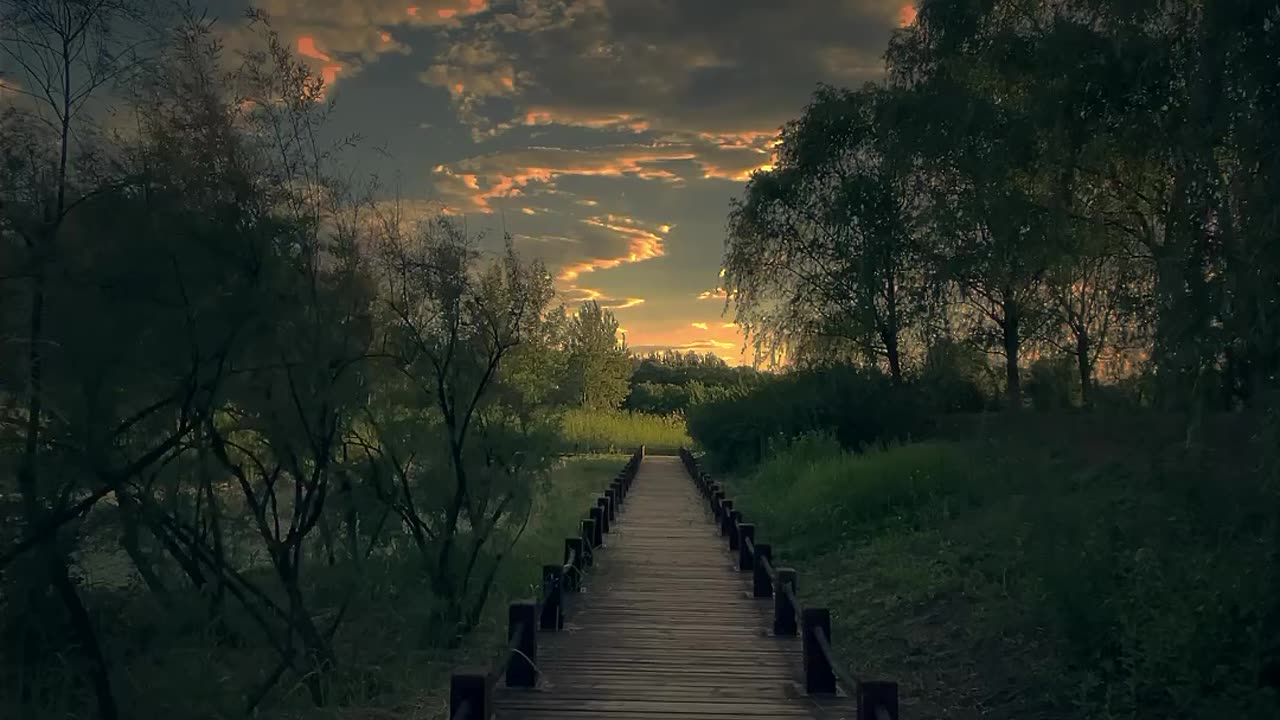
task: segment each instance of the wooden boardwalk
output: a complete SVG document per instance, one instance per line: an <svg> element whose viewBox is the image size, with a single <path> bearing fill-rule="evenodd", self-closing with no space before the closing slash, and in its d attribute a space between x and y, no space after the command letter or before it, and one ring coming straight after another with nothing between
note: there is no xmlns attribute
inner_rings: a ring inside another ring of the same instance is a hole
<svg viewBox="0 0 1280 720"><path fill-rule="evenodd" d="M739 572L702 499L678 457L647 456L643 460L633 486L587 580L584 592L568 595L565 630L539 634L537 664L540 674L538 686L530 689L499 687L495 690L496 717L505 720L597 719L604 720L727 720L731 718L817 718L854 720L854 701L844 697L811 697L803 692L801 639L771 637L771 600L751 598L751 573Z"/></svg>

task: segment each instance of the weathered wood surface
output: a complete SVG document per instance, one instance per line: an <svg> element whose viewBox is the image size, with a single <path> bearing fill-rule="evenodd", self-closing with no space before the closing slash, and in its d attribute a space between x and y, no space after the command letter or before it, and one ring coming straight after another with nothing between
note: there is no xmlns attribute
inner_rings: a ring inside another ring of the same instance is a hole
<svg viewBox="0 0 1280 720"><path fill-rule="evenodd" d="M583 593L567 596L568 614L565 631L539 633L538 666L542 674L537 689L496 689L497 717L503 720L585 719L616 720L728 720L732 718L855 718L854 702L846 697L817 698L804 695L800 639L770 637L772 600L751 598L751 573L736 570L736 554L730 553L678 458L646 456L616 524L607 538Z"/></svg>

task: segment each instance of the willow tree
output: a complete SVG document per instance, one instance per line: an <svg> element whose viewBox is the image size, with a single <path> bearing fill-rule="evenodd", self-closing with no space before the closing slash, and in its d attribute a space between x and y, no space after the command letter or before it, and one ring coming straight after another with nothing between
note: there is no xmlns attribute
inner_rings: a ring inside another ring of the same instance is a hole
<svg viewBox="0 0 1280 720"><path fill-rule="evenodd" d="M918 316L920 291L924 275L915 234L920 194L913 189L916 176L885 119L893 106L892 92L869 85L858 91L820 87L801 117L782 128L775 168L753 174L742 199L733 201L724 261L724 286L736 310L736 318L759 345L785 346L802 355L852 354L871 364L885 364L896 383L903 379L902 335Z"/></svg>

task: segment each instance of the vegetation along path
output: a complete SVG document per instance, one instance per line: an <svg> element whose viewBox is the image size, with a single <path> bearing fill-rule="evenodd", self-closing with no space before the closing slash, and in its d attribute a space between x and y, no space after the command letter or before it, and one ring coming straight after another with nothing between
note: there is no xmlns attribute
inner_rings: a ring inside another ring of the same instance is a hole
<svg viewBox="0 0 1280 720"><path fill-rule="evenodd" d="M495 700L498 719L599 718L603 720L769 718L854 718L853 703L844 696L809 697L803 688L801 639L775 636L770 635L772 600L752 598L750 573L740 573L708 515L707 506L677 457L650 456L645 459L583 592L573 596L564 632L539 634L537 657L540 680L534 689L499 687Z"/></svg>

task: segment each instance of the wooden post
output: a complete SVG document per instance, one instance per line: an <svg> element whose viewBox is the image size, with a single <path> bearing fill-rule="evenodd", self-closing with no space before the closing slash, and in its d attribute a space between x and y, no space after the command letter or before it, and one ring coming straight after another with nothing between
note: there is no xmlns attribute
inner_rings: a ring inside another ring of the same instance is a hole
<svg viewBox="0 0 1280 720"><path fill-rule="evenodd" d="M601 511L601 515L600 524L602 533L610 533L610 520L609 503L606 497L601 496L597 498L596 502L597 506Z"/></svg>
<svg viewBox="0 0 1280 720"><path fill-rule="evenodd" d="M888 720L899 720L899 696L897 683L886 681L865 681L859 683L857 689L857 720L883 720L877 716L877 709L882 708L886 711Z"/></svg>
<svg viewBox="0 0 1280 720"><path fill-rule="evenodd" d="M615 480L610 484L610 489L614 494L615 499L620 506L625 500L625 494L622 488L623 484L620 480Z"/></svg>
<svg viewBox="0 0 1280 720"><path fill-rule="evenodd" d="M740 533L739 529L743 515L741 511L735 510L730 514L729 523L729 549L732 551L738 551L740 542Z"/></svg>
<svg viewBox="0 0 1280 720"><path fill-rule="evenodd" d="M580 589L581 579L581 572L585 564L584 561L583 538L565 538L565 564L571 567L565 578L564 587L568 592L576 592Z"/></svg>
<svg viewBox="0 0 1280 720"><path fill-rule="evenodd" d="M722 504L726 496L722 487L717 484L713 486L714 489L712 494L711 505L713 513L718 521L721 516L722 508Z"/></svg>
<svg viewBox="0 0 1280 720"><path fill-rule="evenodd" d="M610 489L605 491L606 506L608 510L609 522L612 523L616 522L617 512L617 496L614 491L615 490Z"/></svg>
<svg viewBox="0 0 1280 720"><path fill-rule="evenodd" d="M562 629L564 624L563 600L562 595L564 572L563 565L543 565L543 596L546 600L542 608L540 619L540 629L553 631Z"/></svg>
<svg viewBox="0 0 1280 720"><path fill-rule="evenodd" d="M603 509L598 506L590 508L590 515L593 522L593 534L592 541L593 549L603 546L603 527L605 522Z"/></svg>
<svg viewBox="0 0 1280 720"><path fill-rule="evenodd" d="M452 674L450 684L450 697L449 708L450 718L456 718L466 704L466 713L462 716L463 720L487 720L492 712L492 693L484 670L477 668L466 668Z"/></svg>
<svg viewBox="0 0 1280 720"><path fill-rule="evenodd" d="M595 527L595 514L596 508L592 508L591 518L580 521L584 540L587 546L585 557L587 567L593 566L593 554L592 550L598 546L597 535Z"/></svg>
<svg viewBox="0 0 1280 720"><path fill-rule="evenodd" d="M536 685L537 677L536 662L537 658L536 633L537 629L536 604L532 599L510 603L509 610L508 640L513 649L508 662L506 674L506 686L511 687L532 687Z"/></svg>
<svg viewBox="0 0 1280 720"><path fill-rule="evenodd" d="M767 544L755 544L755 550L753 584L753 596L759 598L771 597L773 593L772 581L765 566L766 561L772 562L771 545Z"/></svg>
<svg viewBox="0 0 1280 720"><path fill-rule="evenodd" d="M795 570L790 568L781 568L777 571L777 586L774 593L775 602L773 630L776 636L795 636L797 632L795 609L784 589L789 587L794 594L797 584L797 574Z"/></svg>
<svg viewBox="0 0 1280 720"><path fill-rule="evenodd" d="M830 659L823 650L817 638L818 633L823 633L830 644L830 614L826 608L805 608L803 612L802 620L803 626L802 640L803 646L803 660L806 690L810 694L834 694L836 690L836 682Z"/></svg>
<svg viewBox="0 0 1280 720"><path fill-rule="evenodd" d="M728 536L730 529L730 521L732 516L734 505L734 500L725 499L721 501L720 532L720 536Z"/></svg>
<svg viewBox="0 0 1280 720"><path fill-rule="evenodd" d="M755 528L753 524L749 523L738 523L738 530L739 560L738 567L740 571L747 571L752 570L754 557L752 549L755 535Z"/></svg>
<svg viewBox="0 0 1280 720"><path fill-rule="evenodd" d="M733 515L733 500L721 501L721 537L728 537L728 533L732 527Z"/></svg>

